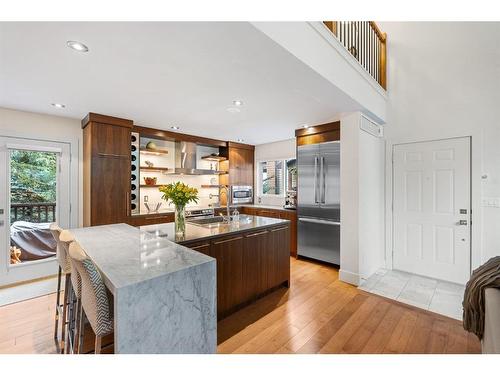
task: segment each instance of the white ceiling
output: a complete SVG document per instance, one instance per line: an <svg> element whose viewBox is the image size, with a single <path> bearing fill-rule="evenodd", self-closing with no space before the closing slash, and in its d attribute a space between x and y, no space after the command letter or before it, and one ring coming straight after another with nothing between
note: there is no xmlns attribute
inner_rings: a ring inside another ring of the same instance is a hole
<svg viewBox="0 0 500 375"><path fill-rule="evenodd" d="M257 144L292 138L296 128L305 123L316 124L338 119L339 113L361 109L358 104L266 36L248 23L166 22L156 23L9 23L0 23L0 106L4 107L82 119L89 111L132 119L136 124L169 130L172 125L180 126L180 132L228 140L243 138L246 143ZM66 47L67 40L81 41L89 47L89 53L79 53ZM231 113L226 110L236 98L244 102L240 113ZM61 110L51 107L50 103L63 103L67 107Z"/></svg>

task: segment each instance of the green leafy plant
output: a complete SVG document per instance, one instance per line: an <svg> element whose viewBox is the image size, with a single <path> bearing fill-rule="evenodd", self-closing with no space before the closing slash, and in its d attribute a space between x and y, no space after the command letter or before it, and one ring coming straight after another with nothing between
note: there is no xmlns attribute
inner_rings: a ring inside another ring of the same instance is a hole
<svg viewBox="0 0 500 375"><path fill-rule="evenodd" d="M184 207L187 204L191 202L197 203L199 198L198 197L198 190L183 183L179 181L170 184L161 186L158 190L163 194L161 198L172 203L176 206Z"/></svg>

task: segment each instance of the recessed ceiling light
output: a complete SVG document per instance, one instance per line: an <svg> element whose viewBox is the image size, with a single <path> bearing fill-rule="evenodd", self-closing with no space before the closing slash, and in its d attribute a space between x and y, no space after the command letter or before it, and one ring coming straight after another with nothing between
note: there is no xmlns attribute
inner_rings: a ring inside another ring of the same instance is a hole
<svg viewBox="0 0 500 375"><path fill-rule="evenodd" d="M80 42L74 41L67 41L67 46L70 48L75 50L79 52L88 52L89 50L87 46Z"/></svg>
<svg viewBox="0 0 500 375"><path fill-rule="evenodd" d="M57 103L52 103L51 105L56 108L60 109L64 109L66 106L65 104Z"/></svg>
<svg viewBox="0 0 500 375"><path fill-rule="evenodd" d="M240 100L234 100L233 103L233 105L238 106L244 105L242 104L244 103Z"/></svg>
<svg viewBox="0 0 500 375"><path fill-rule="evenodd" d="M239 138L238 137L237 142L242 142L245 140L241 138Z"/></svg>
<svg viewBox="0 0 500 375"><path fill-rule="evenodd" d="M171 126L171 129L175 130L179 130L181 128L177 126Z"/></svg>
<svg viewBox="0 0 500 375"><path fill-rule="evenodd" d="M303 123L302 128L307 128L310 126L306 124L304 124Z"/></svg>
<svg viewBox="0 0 500 375"><path fill-rule="evenodd" d="M242 111L239 108L235 107L228 107L226 110L231 113L238 113Z"/></svg>

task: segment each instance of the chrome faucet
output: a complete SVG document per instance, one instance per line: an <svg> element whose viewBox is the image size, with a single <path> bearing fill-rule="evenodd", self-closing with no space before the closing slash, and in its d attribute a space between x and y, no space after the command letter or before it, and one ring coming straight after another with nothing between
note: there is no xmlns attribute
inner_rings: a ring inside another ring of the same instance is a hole
<svg viewBox="0 0 500 375"><path fill-rule="evenodd" d="M228 185L220 185L219 187L222 191L223 189L226 196L226 206L227 220L228 224L231 220L230 209L230 186Z"/></svg>

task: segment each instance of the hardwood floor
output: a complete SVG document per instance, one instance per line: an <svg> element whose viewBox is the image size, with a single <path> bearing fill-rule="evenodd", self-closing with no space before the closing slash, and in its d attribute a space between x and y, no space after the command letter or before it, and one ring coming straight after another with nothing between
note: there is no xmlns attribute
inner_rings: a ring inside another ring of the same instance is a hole
<svg viewBox="0 0 500 375"><path fill-rule="evenodd" d="M359 290L338 280L338 270L324 265L291 258L291 289L281 288L218 323L218 353L480 353L480 344L475 336L464 331L461 322ZM0 353L54 353L58 350L53 339L53 311L55 295L50 295L0 307Z"/></svg>
<svg viewBox="0 0 500 375"><path fill-rule="evenodd" d="M301 260L291 259L291 289L280 289L218 323L218 353L480 353L480 344L477 338L463 330L461 322L456 320L365 292L338 280L338 270L325 265Z"/></svg>

